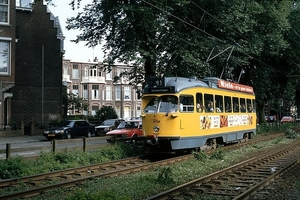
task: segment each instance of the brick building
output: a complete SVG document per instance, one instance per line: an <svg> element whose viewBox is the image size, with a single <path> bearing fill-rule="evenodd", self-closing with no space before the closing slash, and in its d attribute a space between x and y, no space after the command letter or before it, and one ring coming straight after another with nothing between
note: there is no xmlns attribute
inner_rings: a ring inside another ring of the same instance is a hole
<svg viewBox="0 0 300 200"><path fill-rule="evenodd" d="M0 14L0 89L1 93L0 98L0 128L7 124L11 117L10 109L11 105L12 89L15 84L15 48L16 50L15 43L15 39L16 17L15 2L6 0L7 1L1 1L0 5L1 9Z"/></svg>
<svg viewBox="0 0 300 200"><path fill-rule="evenodd" d="M0 127L20 122L32 122L36 124L48 123L48 121L62 117L62 74L63 42L64 38L60 28L58 18L54 17L43 3L43 1L23 0L4 0L0 2L0 84L1 95L0 97Z"/></svg>
<svg viewBox="0 0 300 200"><path fill-rule="evenodd" d="M110 71L104 70L107 65L96 61L94 62L71 62L71 60L65 59L63 61L63 80L67 86L68 93L72 93L83 99L88 107L80 110L74 109L68 109L68 115L74 115L78 114L85 115L95 115L96 111L100 109L103 106L110 106L114 108L120 118L130 119L132 117L140 116L141 112L141 99L139 99L135 88L129 84L129 80L125 76L116 82L113 81L114 77L117 76L126 71L130 73L131 67L127 65L113 65Z"/></svg>

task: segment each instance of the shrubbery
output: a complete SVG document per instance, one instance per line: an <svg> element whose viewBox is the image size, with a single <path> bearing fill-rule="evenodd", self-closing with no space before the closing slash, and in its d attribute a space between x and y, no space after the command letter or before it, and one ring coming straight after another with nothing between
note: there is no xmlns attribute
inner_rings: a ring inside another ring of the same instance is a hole
<svg viewBox="0 0 300 200"><path fill-rule="evenodd" d="M98 163L130 157L139 155L143 153L137 146L121 143L117 143L117 144L100 149L94 152L84 152L79 150L72 152L57 152L59 153L42 152L39 157L35 160L27 160L21 157L13 157L6 160L0 160L0 178L2 179L17 178L30 175L39 173L43 173L70 168L71 168Z"/></svg>

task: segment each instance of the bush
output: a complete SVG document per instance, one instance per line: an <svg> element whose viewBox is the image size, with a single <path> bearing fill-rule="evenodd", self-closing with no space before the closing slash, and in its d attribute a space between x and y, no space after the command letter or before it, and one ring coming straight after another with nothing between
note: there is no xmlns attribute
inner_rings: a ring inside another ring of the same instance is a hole
<svg viewBox="0 0 300 200"><path fill-rule="evenodd" d="M31 167L29 163L30 162L25 161L22 157L18 156L16 157L10 158L7 160L0 160L0 177L1 179L18 178L29 175L30 173Z"/></svg>
<svg viewBox="0 0 300 200"><path fill-rule="evenodd" d="M289 128L285 133L285 136L290 139L295 139L297 136L296 130L295 132L294 130Z"/></svg>
<svg viewBox="0 0 300 200"><path fill-rule="evenodd" d="M172 171L170 167L164 167L158 170L157 181L158 183L164 185L168 185L174 183L174 179L173 175L174 176Z"/></svg>
<svg viewBox="0 0 300 200"><path fill-rule="evenodd" d="M218 149L216 150L211 154L210 159L214 159L223 160L224 158L224 151L222 149Z"/></svg>
<svg viewBox="0 0 300 200"><path fill-rule="evenodd" d="M42 152L39 157L35 160L27 160L20 156L11 158L7 160L0 160L0 179L19 178L24 176L28 176L34 174L43 173L65 169L83 166L98 163L119 159L135 156L143 154L143 150L136 146L122 143L117 143L117 144L100 149L94 152L84 152L80 150L69 152L65 151L63 152L59 152L55 154L51 152Z"/></svg>
<svg viewBox="0 0 300 200"><path fill-rule="evenodd" d="M204 152L200 151L201 152L195 152L193 153L195 158L199 161L204 162L205 163L208 158L208 157Z"/></svg>

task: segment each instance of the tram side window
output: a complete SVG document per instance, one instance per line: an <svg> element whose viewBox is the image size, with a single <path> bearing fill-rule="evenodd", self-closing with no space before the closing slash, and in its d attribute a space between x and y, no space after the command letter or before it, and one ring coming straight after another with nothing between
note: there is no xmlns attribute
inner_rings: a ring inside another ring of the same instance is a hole
<svg viewBox="0 0 300 200"><path fill-rule="evenodd" d="M226 106L225 111L227 113L232 112L232 106L231 97L227 96L224 97L225 104L225 108Z"/></svg>
<svg viewBox="0 0 300 200"><path fill-rule="evenodd" d="M197 101L196 106L196 111L199 112L203 112L204 110L203 100L203 96L202 93L197 93L196 96L196 103Z"/></svg>
<svg viewBox="0 0 300 200"><path fill-rule="evenodd" d="M223 112L224 111L223 108L223 96L217 95L215 97L216 106L215 110L216 108L216 112Z"/></svg>
<svg viewBox="0 0 300 200"><path fill-rule="evenodd" d="M253 112L253 107L252 106L251 99L247 99L246 102L247 100L247 112Z"/></svg>
<svg viewBox="0 0 300 200"><path fill-rule="evenodd" d="M233 97L233 111L235 112L239 112L239 99L237 97Z"/></svg>
<svg viewBox="0 0 300 200"><path fill-rule="evenodd" d="M256 112L256 102L253 98L252 102L252 106L253 112Z"/></svg>
<svg viewBox="0 0 300 200"><path fill-rule="evenodd" d="M194 100L193 96L189 95L181 95L180 98L180 112L193 112L194 110Z"/></svg>
<svg viewBox="0 0 300 200"><path fill-rule="evenodd" d="M243 113L247 112L246 111L246 107L245 102L246 104L245 99L246 98L240 98L240 111Z"/></svg>
<svg viewBox="0 0 300 200"><path fill-rule="evenodd" d="M214 102L213 95L209 94L205 94L204 96L205 106L206 110L204 111L209 112L214 112Z"/></svg>

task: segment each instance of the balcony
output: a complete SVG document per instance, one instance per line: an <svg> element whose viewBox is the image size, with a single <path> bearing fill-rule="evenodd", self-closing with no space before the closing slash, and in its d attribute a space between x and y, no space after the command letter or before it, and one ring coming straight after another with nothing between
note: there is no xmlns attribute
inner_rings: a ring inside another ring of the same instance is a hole
<svg viewBox="0 0 300 200"><path fill-rule="evenodd" d="M105 77L102 77L98 76L100 77L94 76L83 76L82 79L81 83L83 84L94 83L101 83L105 84Z"/></svg>

